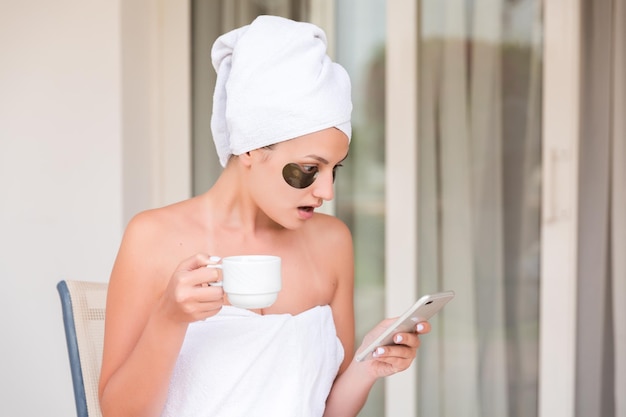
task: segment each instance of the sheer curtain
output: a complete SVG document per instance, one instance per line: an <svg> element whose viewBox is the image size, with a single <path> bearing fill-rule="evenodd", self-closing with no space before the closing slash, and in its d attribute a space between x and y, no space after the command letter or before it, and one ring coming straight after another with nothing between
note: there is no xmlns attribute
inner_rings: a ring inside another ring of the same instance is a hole
<svg viewBox="0 0 626 417"><path fill-rule="evenodd" d="M616 417L626 417L626 302L624 298L626 291L626 228L626 120L626 55L626 2L617 0L615 4L614 17L615 21L614 36L613 78L614 88L613 104L612 161L612 204L611 208L612 226L611 245L613 255L611 259L613 293L612 298L613 305L614 353Z"/></svg>
<svg viewBox="0 0 626 417"><path fill-rule="evenodd" d="M584 4L583 40L585 39L583 55L583 111L580 165L580 182L578 264L579 278L576 381L576 416L626 417L626 303L623 298L626 293L626 159L626 3L622 0L586 0Z"/></svg>
<svg viewBox="0 0 626 417"><path fill-rule="evenodd" d="M419 416L535 416L537 401L539 219L541 56L541 5L539 1L473 0L426 0L422 2L420 51L419 234L420 294L445 289L454 289L458 296L434 322L433 335L423 341L419 362Z"/></svg>

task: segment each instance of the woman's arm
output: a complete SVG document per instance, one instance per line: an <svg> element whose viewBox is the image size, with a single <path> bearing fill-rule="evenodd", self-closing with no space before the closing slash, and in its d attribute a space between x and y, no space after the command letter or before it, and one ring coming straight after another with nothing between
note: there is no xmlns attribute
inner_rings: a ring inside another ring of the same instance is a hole
<svg viewBox="0 0 626 417"><path fill-rule="evenodd" d="M354 309L353 305L354 279L352 240L348 229L344 226L333 228L339 233L333 233L332 242L325 242L333 250L327 256L337 272L337 288L331 305L338 335L344 347L345 357L326 403L324 417L345 417L356 416L365 403L374 384L378 378L388 376L408 368L414 360L419 343L418 333L400 333L395 337L396 345L385 347L383 353L377 353L375 359L359 362L354 361ZM359 350L364 348L394 322L395 318L384 320L366 335ZM423 322L419 330L420 334L430 331L429 323Z"/></svg>
<svg viewBox="0 0 626 417"><path fill-rule="evenodd" d="M204 267L209 262L208 255L196 255L184 261L177 268L164 253L163 242L172 242L154 219L154 214L144 213L131 221L124 236L110 279L107 300L104 347L99 390L101 408L104 416L125 417L159 416L166 398L170 377L184 339L188 323L215 314L222 305L223 293L220 287L203 287L202 283L216 280L216 272Z"/></svg>
<svg viewBox="0 0 626 417"><path fill-rule="evenodd" d="M418 323L420 327L419 333L398 333L394 339L396 345L384 346L384 352L375 354L375 358L361 362L352 359L354 355L350 355L351 361L347 369L336 378L328 398L324 417L345 417L356 416L365 403L372 387L378 378L385 377L406 370L412 363L416 355L416 351L420 343L418 334L423 334L430 331L430 326L428 322ZM359 349L363 349L397 319L391 318L382 321L366 335Z"/></svg>

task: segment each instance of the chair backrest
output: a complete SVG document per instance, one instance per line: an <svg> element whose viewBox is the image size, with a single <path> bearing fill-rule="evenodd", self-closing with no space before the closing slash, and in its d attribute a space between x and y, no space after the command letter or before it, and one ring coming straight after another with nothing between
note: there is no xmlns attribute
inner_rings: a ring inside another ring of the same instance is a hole
<svg viewBox="0 0 626 417"><path fill-rule="evenodd" d="M57 289L60 297L71 372L77 413L77 417L101 417L98 395L98 382L102 357L106 296L108 287L108 283L64 280L57 283Z"/></svg>

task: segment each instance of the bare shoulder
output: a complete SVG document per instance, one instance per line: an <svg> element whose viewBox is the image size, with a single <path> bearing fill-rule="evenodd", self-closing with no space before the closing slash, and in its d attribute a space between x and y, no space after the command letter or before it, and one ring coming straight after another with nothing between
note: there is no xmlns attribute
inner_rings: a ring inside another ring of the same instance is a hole
<svg viewBox="0 0 626 417"><path fill-rule="evenodd" d="M170 250L173 248L167 246L176 246L189 230L193 230L193 223L196 215L194 213L197 202L194 198L177 203L159 208L147 210L139 213L132 218L127 226L124 234L123 243L140 244L141 247L154 250L164 245L163 250Z"/></svg>
<svg viewBox="0 0 626 417"><path fill-rule="evenodd" d="M112 281L123 281L128 285L132 281L139 286L151 283L161 287L179 262L187 255L183 250L187 232L192 228L192 216L187 215L193 210L193 203L186 201L161 208L146 210L134 216L130 221L125 230L111 277Z"/></svg>
<svg viewBox="0 0 626 417"><path fill-rule="evenodd" d="M309 249L313 251L320 259L324 259L328 265L332 267L335 272L333 275L350 275L353 261L353 244L351 232L345 223L336 217L320 213L316 214L307 225L306 232L306 238L309 243Z"/></svg>
<svg viewBox="0 0 626 417"><path fill-rule="evenodd" d="M309 223L308 233L317 236L318 238L323 238L325 245L339 246L348 245L352 246L352 238L351 233L346 224L337 217L321 213L316 213Z"/></svg>
<svg viewBox="0 0 626 417"><path fill-rule="evenodd" d="M180 223L188 209L190 202L186 201L159 208L151 209L139 213L132 218L127 226L126 233L133 235L137 234L142 235L154 233L165 232L175 227Z"/></svg>

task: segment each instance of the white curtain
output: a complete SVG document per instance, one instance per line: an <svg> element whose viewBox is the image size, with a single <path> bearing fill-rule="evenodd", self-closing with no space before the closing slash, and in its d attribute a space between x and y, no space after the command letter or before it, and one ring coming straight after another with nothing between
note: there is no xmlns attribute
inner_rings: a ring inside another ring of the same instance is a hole
<svg viewBox="0 0 626 417"><path fill-rule="evenodd" d="M457 296L435 320L433 333L421 347L419 361L419 416L536 417L538 288L539 186L539 152L541 64L540 59L540 2L532 0L522 0L514 5L504 0L424 0L421 7L419 150L419 249L420 293L449 289L456 290Z"/></svg>
<svg viewBox="0 0 626 417"><path fill-rule="evenodd" d="M626 224L626 0L615 0L614 10L613 87L612 166L612 204L611 208L612 226L611 246L612 250L612 277L613 295L612 299L613 309L614 350L615 388L614 392L616 403L616 417L626 417L626 298Z"/></svg>
<svg viewBox="0 0 626 417"><path fill-rule="evenodd" d="M583 103L582 135L580 146L580 184L578 262L578 312L576 382L576 417L626 417L626 297L626 31L626 6L624 0L585 0L583 28L584 50L582 87Z"/></svg>
<svg viewBox="0 0 626 417"><path fill-rule="evenodd" d="M434 323L432 338L439 343L423 346L420 354L420 374L418 407L420 416L445 416L464 415L470 417L478 417L477 389L476 334L471 222L471 210L456 212L454 207L468 207L470 196L468 111L467 62L465 51L466 18L467 8L465 0L447 0L443 2L423 1L422 6L422 23L426 32L432 27L433 33L424 38L421 47L421 83L420 122L421 126L419 168L419 213L420 293L430 293L446 289L456 290L457 296L445 310L445 322ZM455 216L439 216L441 212L455 211ZM440 35L455 34L447 38ZM429 375L427 380L420 375ZM445 343L451 339L456 343Z"/></svg>

